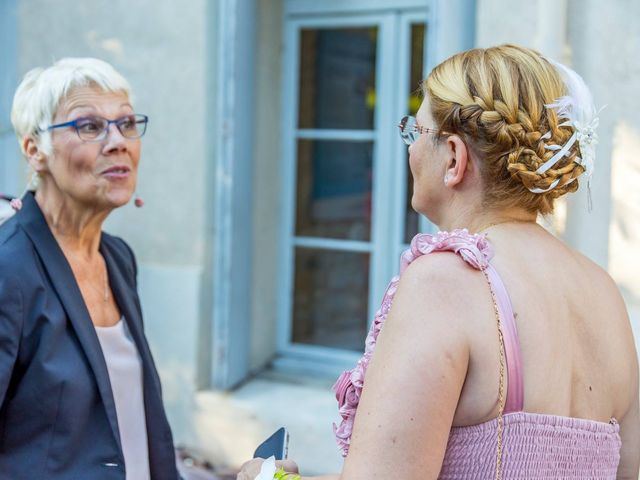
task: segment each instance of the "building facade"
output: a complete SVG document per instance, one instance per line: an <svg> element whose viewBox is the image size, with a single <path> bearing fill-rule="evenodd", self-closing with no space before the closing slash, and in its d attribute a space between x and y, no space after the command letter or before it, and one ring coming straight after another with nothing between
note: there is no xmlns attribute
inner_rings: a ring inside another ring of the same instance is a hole
<svg viewBox="0 0 640 480"><path fill-rule="evenodd" d="M510 42L529 46L573 66L591 86L597 105L608 105L601 113L596 169L591 185L593 208L589 213L584 191L559 206L557 216L547 221L556 234L609 270L622 289L638 335L640 330L640 226L640 161L634 153L640 150L640 103L634 87L640 83L640 3L634 1L374 0L194 0L190 2L101 0L79 4L66 0L3 0L0 4L0 37L4 46L0 55L0 192L20 193L27 177L8 118L14 89L27 70L66 56L94 56L112 63L133 85L135 109L150 116L139 175L139 193L147 203L142 211L127 206L111 216L106 229L127 239L139 258L141 291L147 332L163 380L165 401L177 442L197 446L215 460L238 465L272 429L287 423L292 433L291 454L309 473L334 470L340 462L330 426L337 416L330 382L359 357L369 325L389 278L397 272L399 254L416 232L435 228L410 209L411 185L405 149L397 136L397 121L420 106L420 82L435 64L461 49Z"/></svg>

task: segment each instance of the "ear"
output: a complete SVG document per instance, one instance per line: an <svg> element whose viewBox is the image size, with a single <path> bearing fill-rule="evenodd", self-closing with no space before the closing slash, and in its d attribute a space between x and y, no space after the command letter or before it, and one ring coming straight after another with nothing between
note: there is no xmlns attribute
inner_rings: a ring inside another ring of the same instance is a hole
<svg viewBox="0 0 640 480"><path fill-rule="evenodd" d="M47 165L46 161L47 157L41 150L39 146L33 137L25 135L22 140L22 149L28 162L35 172L40 173L47 169Z"/></svg>
<svg viewBox="0 0 640 480"><path fill-rule="evenodd" d="M446 149L448 160L444 180L447 187L452 188L460 184L463 180L471 165L469 161L469 151L463 140L457 135L451 135L446 140Z"/></svg>

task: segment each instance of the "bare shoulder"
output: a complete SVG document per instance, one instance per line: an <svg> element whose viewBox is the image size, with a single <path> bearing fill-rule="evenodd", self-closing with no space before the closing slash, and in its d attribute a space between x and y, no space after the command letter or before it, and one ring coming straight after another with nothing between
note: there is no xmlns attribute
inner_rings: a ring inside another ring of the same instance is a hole
<svg viewBox="0 0 640 480"><path fill-rule="evenodd" d="M435 478L440 469L449 434L469 364L469 337L463 328L458 328L462 311L459 298L460 293L484 280L482 273L469 266L455 254L442 252L422 256L413 261L402 274L389 314L379 336L366 373L366 379L354 424L352 441L343 472L344 478Z"/></svg>
<svg viewBox="0 0 640 480"><path fill-rule="evenodd" d="M469 265L457 255L451 252L438 252L419 257L409 265L401 277L394 302L393 310L402 312L403 321L414 321L433 330L441 327L450 331L458 327L467 332L477 316L468 313L487 311L491 313L490 295L487 283L483 273ZM392 315L395 319L400 315Z"/></svg>
<svg viewBox="0 0 640 480"><path fill-rule="evenodd" d="M572 276L574 283L571 289L577 297L577 309L582 314L581 318L590 324L598 339L603 340L622 356L626 355L630 360L636 358L635 347L631 324L625 303L619 288L609 273L595 262L584 255L574 250L570 250L576 266Z"/></svg>
<svg viewBox="0 0 640 480"><path fill-rule="evenodd" d="M616 283L609 273L596 263L581 253L572 250L572 254L579 266L578 271L582 270L582 278L580 286L583 290L583 309L592 315L584 315L584 319L590 319L592 328L596 338L593 347L593 351L607 349L607 355L601 361L609 364L612 373L608 378L617 380L619 396L622 411L626 411L627 407L636 402L638 387L638 358L631 324L624 299ZM626 397L626 401L621 400Z"/></svg>
<svg viewBox="0 0 640 480"><path fill-rule="evenodd" d="M427 284L433 288L440 288L447 286L451 283L475 283L477 279L483 277L482 272L470 266L456 254L452 252L437 252L426 255L424 255L416 259L410 264L402 275L400 281L401 285L411 285L417 282L421 285Z"/></svg>
<svg viewBox="0 0 640 480"><path fill-rule="evenodd" d="M585 255L567 246L577 266L576 276L579 280L575 281L584 293L585 300L594 303L593 307L599 307L606 308L610 313L611 318L617 318L625 323L629 323L626 307L623 298L617 285L609 273L603 268Z"/></svg>

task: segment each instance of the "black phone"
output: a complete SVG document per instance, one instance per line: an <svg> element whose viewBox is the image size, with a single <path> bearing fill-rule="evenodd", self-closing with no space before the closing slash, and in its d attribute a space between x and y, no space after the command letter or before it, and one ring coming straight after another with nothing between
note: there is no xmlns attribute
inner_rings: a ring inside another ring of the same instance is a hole
<svg viewBox="0 0 640 480"><path fill-rule="evenodd" d="M282 460L287 458L288 454L289 433L286 427L282 427L277 430L274 433L258 446L253 455L254 458L267 458L274 456L276 460Z"/></svg>

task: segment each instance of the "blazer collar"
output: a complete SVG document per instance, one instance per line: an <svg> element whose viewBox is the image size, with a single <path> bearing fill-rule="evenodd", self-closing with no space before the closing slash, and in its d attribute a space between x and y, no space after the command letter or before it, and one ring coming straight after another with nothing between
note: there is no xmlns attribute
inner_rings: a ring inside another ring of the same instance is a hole
<svg viewBox="0 0 640 480"><path fill-rule="evenodd" d="M64 254L52 233L32 193L30 192L24 196L22 209L18 213L17 218L32 242L49 276L51 282L67 314L69 320L77 336L95 376L99 391L102 398L113 434L121 447L118 427L116 410L106 364L98 338L87 308L71 268Z"/></svg>

